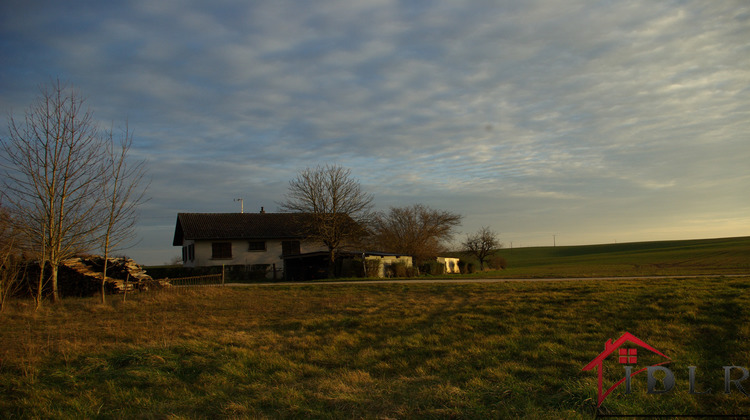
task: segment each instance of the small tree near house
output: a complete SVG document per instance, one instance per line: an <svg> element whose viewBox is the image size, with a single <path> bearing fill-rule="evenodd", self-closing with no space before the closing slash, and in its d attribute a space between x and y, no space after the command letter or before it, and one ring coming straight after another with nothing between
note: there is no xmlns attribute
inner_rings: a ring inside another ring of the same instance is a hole
<svg viewBox="0 0 750 420"><path fill-rule="evenodd" d="M127 159L132 143L132 136L129 130L125 128L121 139L117 143L113 138L111 130L108 134L109 139L106 143L105 175L103 179L101 200L103 208L103 226L101 236L101 245L104 257L100 292L102 305L106 302L106 293L105 289L108 260L110 253L135 237L136 210L138 206L145 201L145 192L147 185L143 185L145 174L145 161L131 162Z"/></svg>
<svg viewBox="0 0 750 420"><path fill-rule="evenodd" d="M475 233L467 236L466 240L462 243L464 250L464 252L477 258L480 266L480 270L484 268L484 263L494 252L498 248L502 247L497 238L497 234L488 227L482 227Z"/></svg>

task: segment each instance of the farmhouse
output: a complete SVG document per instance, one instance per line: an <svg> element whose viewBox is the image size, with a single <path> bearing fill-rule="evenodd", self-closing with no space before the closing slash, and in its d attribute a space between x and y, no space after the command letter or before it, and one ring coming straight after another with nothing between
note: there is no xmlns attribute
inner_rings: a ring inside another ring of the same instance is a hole
<svg viewBox="0 0 750 420"><path fill-rule="evenodd" d="M322 243L312 241L305 239L304 230L308 215L295 213L267 213L261 209L261 213L179 213L177 217L173 245L182 247L182 258L184 267L229 266L252 266L258 270L280 270L283 265L282 257L286 255L328 250Z"/></svg>
<svg viewBox="0 0 750 420"><path fill-rule="evenodd" d="M300 213L267 213L261 209L261 213L178 213L172 245L182 247L183 267L223 266L228 268L267 273L267 277L276 279L284 277L288 280L306 280L325 277L328 273L328 248L321 242L308 239L305 234L306 227L311 225L311 215ZM339 251L333 273L338 276L354 277L364 275L382 277L393 274L396 265L412 267L411 256L365 251ZM368 263L371 268L365 273Z"/></svg>

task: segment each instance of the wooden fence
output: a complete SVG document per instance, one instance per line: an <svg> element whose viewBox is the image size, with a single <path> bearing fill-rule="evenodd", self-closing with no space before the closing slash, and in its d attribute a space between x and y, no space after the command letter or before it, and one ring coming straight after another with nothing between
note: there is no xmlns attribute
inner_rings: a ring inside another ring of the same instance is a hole
<svg viewBox="0 0 750 420"><path fill-rule="evenodd" d="M217 287L224 286L225 281L223 272L218 274L187 277L162 279L168 281L171 286L163 289L164 291L195 287Z"/></svg>

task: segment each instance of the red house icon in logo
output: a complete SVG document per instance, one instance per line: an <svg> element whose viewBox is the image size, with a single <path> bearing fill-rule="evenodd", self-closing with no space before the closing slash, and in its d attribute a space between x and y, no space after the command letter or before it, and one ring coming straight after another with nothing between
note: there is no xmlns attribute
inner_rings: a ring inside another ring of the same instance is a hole
<svg viewBox="0 0 750 420"><path fill-rule="evenodd" d="M598 372L598 397L597 406L600 406L604 400L613 390L624 382L627 378L625 377L621 379L612 386L603 392L603 365L605 360L613 354L619 364L630 365L636 365L638 357L638 347L643 348L668 360L651 366L657 366L670 363L671 359L659 351L633 335L626 332L614 342L610 338L605 344L605 350L581 370L588 371L596 367ZM646 371L649 367L645 367L632 373L631 377L639 373Z"/></svg>

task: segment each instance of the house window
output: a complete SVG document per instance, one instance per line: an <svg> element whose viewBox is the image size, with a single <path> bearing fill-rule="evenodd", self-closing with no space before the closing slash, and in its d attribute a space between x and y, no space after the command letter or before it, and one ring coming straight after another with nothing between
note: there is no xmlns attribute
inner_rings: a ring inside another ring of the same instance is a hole
<svg viewBox="0 0 750 420"><path fill-rule="evenodd" d="M187 246L187 257L189 261L194 261L195 259L195 245L193 244L191 244Z"/></svg>
<svg viewBox="0 0 750 420"><path fill-rule="evenodd" d="M188 253L187 248L188 247L184 246L182 248L182 260L183 262L187 262L188 260Z"/></svg>
<svg viewBox="0 0 750 420"><path fill-rule="evenodd" d="M213 242L212 245L212 259L232 259L232 246L231 242Z"/></svg>
<svg viewBox="0 0 750 420"><path fill-rule="evenodd" d="M298 241L282 241L282 255L289 255L300 254L300 242Z"/></svg>
<svg viewBox="0 0 750 420"><path fill-rule="evenodd" d="M265 241L250 241L249 244L248 251L266 251L266 245Z"/></svg>

